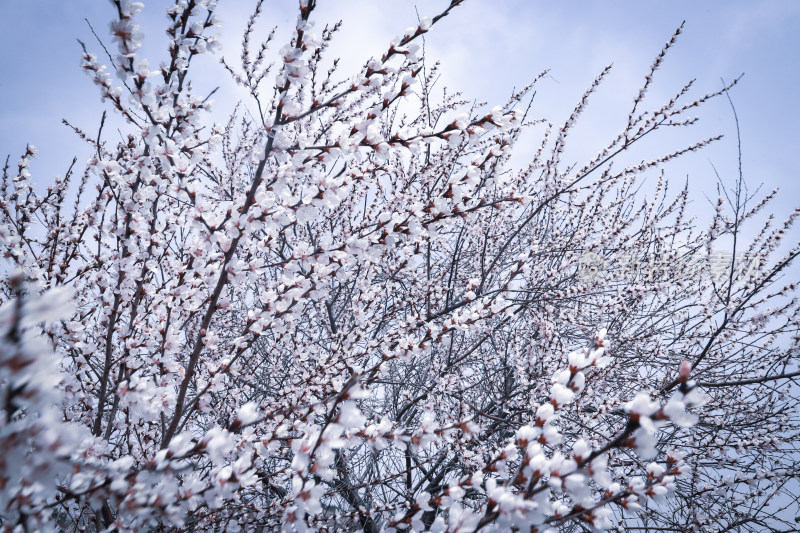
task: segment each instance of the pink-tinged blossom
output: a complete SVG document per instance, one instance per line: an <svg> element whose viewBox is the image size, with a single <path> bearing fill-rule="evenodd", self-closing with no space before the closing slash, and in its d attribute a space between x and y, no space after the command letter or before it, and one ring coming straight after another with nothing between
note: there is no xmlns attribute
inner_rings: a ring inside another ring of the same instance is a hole
<svg viewBox="0 0 800 533"><path fill-rule="evenodd" d="M788 387L800 311L784 275L797 250L780 256L799 210L782 226L769 221L750 244L739 232L768 202L742 206L740 193L721 194L705 230L687 216L689 192L673 188L666 171L682 150L624 167L614 160L637 161L640 138L657 139L661 129L692 125L686 114L730 88L691 100L689 85L665 103L642 101L671 39L647 75L623 131L584 163L565 158L571 130L609 69L603 70L561 127L524 111L544 73L494 107L474 105L453 91L438 92L439 67L424 56L423 37L463 2L454 0L440 12L418 20L354 72L342 72L330 52L339 24L313 24L316 1L302 0L288 32L263 30L271 3L255 0L239 49L227 52L221 64L246 97L241 106L218 97L215 108L232 113L224 124L210 124L211 95L195 93L197 58L219 48L214 0L179 0L166 9L166 48L158 65L143 58L140 3L112 0L113 79L102 55L85 50L81 64L116 120L113 133L72 127L92 152L84 172L76 167L47 186L34 175L32 146L4 170L0 188L0 239L8 272L23 271L0 283L0 398L4 415L0 423L0 521L13 528L51 530L55 519L71 528L141 531L154 529L319 531L476 531L607 529L650 524L673 530L730 529L730 508L754 523L779 523L763 503L797 478L789 463L797 398ZM708 265L731 236L760 261L743 276L688 271L682 259L698 253ZM587 257L608 261L602 276L584 276ZM690 505L652 513L674 493ZM521 165L515 145L538 134ZM636 191L653 174L647 198ZM714 140L710 139L687 146L693 152Z"/></svg>

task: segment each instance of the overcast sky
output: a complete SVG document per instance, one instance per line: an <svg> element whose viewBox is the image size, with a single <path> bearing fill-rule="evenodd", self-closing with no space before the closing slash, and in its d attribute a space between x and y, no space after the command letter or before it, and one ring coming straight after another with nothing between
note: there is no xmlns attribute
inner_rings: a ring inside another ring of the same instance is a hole
<svg viewBox="0 0 800 533"><path fill-rule="evenodd" d="M630 104L654 56L682 21L686 21L684 32L657 77L650 101L654 106L677 91L687 80L696 79L695 98L721 87L722 81L746 74L731 94L739 116L744 154L744 172L749 183L783 190L775 210L781 216L800 203L800 182L796 162L800 148L798 87L800 82L800 0L641 1L593 2L589 1L469 0L436 27L425 42L429 58L443 61L442 84L463 91L465 98L486 101L491 105L502 103L512 88L521 86L545 68L552 74L539 85L532 114L562 122L593 78L606 65L613 62L615 68L577 129L571 146L577 159L622 129ZM83 18L87 18L107 43L111 4L100 0L0 0L0 153L16 159L29 141L41 150L31 169L41 184L65 170L73 154L84 160L89 153L61 122L62 117L94 133L103 109L97 90L81 70L78 37L95 51L102 52ZM317 27L343 18L345 27L333 51L342 56L348 75L372 55L379 55L390 39L417 22L415 8L422 16L437 14L448 0L319 0ZM733 117L727 102L721 99L700 111L700 126L663 139L657 150L684 145L714 134L726 134L724 141L669 167L669 177L679 185L689 178L699 214L705 209L703 194L715 197L713 163L728 183L736 177L736 138ZM243 0L220 0L218 13L223 23L224 56L237 59L240 33L252 4ZM168 2L148 1L140 20L146 43L143 52L155 66L164 55L163 10ZM218 114L234 107L224 73L214 61L206 61L197 73L198 92L223 85L216 97ZM273 25L283 26L282 39L296 16L295 0L267 0L261 29L264 33Z"/></svg>

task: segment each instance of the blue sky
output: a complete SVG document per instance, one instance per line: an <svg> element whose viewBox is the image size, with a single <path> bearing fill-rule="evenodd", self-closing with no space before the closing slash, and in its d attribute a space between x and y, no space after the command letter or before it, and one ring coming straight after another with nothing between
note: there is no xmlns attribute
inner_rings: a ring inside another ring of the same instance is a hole
<svg viewBox="0 0 800 533"><path fill-rule="evenodd" d="M675 92L685 82L696 77L695 97L721 87L720 77L729 81L742 73L746 74L731 95L738 111L742 136L745 175L749 183L783 190L774 209L780 217L800 202L800 179L794 163L800 146L798 88L800 84L800 2L792 0L636 1L600 2L584 1L468 0L429 35L426 44L431 58L443 61L442 82L472 99L502 104L512 87L522 85L542 69L551 68L551 74L538 88L533 115L562 122L591 80L606 64L613 63L615 68L577 129L571 145L577 159L621 129L631 101L656 53L682 21L686 21L685 31L657 77L650 101L654 104ZM62 117L94 133L103 109L96 89L80 69L79 37L93 50L102 53L83 18L87 18L107 43L111 4L97 0L1 0L0 41L0 154L16 159L29 141L41 149L32 171L42 185L66 169L73 154L84 160L89 152L61 122ZM447 0L319 0L317 26L343 18L344 30L332 51L343 56L344 72L350 73L372 54L379 54L389 40L416 22L415 5L422 16L435 14L447 4ZM736 177L736 144L733 117L727 102L721 99L700 111L700 126L665 138L654 150L685 145L710 135L725 134L725 140L670 167L669 174L678 184L689 178L699 214L705 210L703 195L715 196L712 162L729 183ZM236 59L240 33L252 3L241 0L221 0L218 13L223 23L224 56ZM147 1L140 22L146 37L144 52L155 65L163 54L163 11L168 1ZM267 0L262 30L294 21L294 0ZM205 61L197 75L198 93L212 89L226 75L214 61ZM224 82L216 98L221 119L237 97Z"/></svg>

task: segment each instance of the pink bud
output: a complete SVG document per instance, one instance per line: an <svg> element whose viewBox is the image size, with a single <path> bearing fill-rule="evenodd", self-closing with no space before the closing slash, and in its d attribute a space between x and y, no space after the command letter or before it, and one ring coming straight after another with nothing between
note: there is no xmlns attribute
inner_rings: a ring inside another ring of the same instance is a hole
<svg viewBox="0 0 800 533"><path fill-rule="evenodd" d="M681 383L686 383L690 375L692 369L690 362L685 360L680 363L678 381Z"/></svg>

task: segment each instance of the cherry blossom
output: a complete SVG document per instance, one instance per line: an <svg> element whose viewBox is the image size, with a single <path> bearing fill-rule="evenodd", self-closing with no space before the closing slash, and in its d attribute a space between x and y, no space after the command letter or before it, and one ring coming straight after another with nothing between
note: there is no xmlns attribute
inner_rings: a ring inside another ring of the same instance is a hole
<svg viewBox="0 0 800 533"><path fill-rule="evenodd" d="M0 242L4 253L0 324L0 524L5 530L190 531L548 531L654 529L713 531L740 527L785 532L797 509L796 481L798 302L787 274L800 248L787 242L799 209L783 223L760 219L774 193L761 200L748 195L742 179L722 190L706 229L689 216L689 189L673 187L669 162L719 139L701 139L652 159L641 159L640 140L695 123L688 115L733 87L692 98L690 83L666 102L651 101L648 88L680 29L657 56L634 100L625 128L588 161L572 161L567 142L610 67L600 72L562 127L532 116L530 102L542 73L499 105L486 106L436 86L439 68L421 45L463 0L419 20L380 49L356 72L344 73L328 50L343 25L315 20L315 0L301 0L287 32L264 30L268 2L257 0L244 28L241 52L225 50L222 68L250 100L213 104L231 113L226 124L212 124L210 95L196 94L191 84L199 58L219 51L217 4L211 0L178 0L165 9L168 47L159 58L144 58L140 2L112 0L108 58L85 47L81 65L119 123L119 136L72 127L92 152L83 169L75 165L42 191L29 145L16 163L6 163L0 188ZM698 267L690 284L683 278L682 260L706 264L729 242L760 260L743 270L734 253L714 273ZM521 164L512 157L524 133L540 136L528 161ZM607 270L580 275L587 256Z"/></svg>

